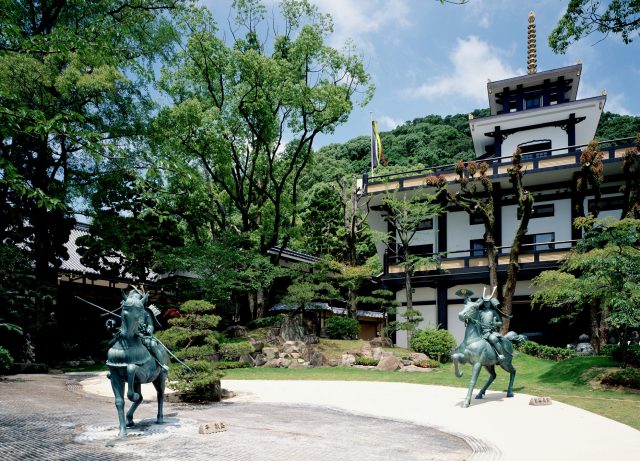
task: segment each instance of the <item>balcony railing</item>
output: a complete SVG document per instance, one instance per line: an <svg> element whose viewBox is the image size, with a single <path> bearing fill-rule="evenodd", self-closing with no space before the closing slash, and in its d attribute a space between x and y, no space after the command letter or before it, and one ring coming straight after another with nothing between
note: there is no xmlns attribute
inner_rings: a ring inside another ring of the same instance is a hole
<svg viewBox="0 0 640 461"><path fill-rule="evenodd" d="M472 254L478 250L468 249L441 253L409 253L413 256L418 256L433 259L433 263L418 269L418 271L451 271L475 268L486 268L488 264L486 255L478 256ZM521 245L521 250L518 260L520 264L557 262L565 256L571 248L575 246L577 240L563 240L559 241L544 242ZM385 275L390 274L404 273L403 263L405 258L400 254L386 250L383 259ZM501 246L497 248L498 258L498 266L506 265L509 261L510 246Z"/></svg>
<svg viewBox="0 0 640 461"><path fill-rule="evenodd" d="M425 177L432 175L438 176L442 175L451 183L459 177L455 171L455 163L428 168L418 169L373 176L365 173L362 181L364 190L366 194L392 190L396 188L410 188L425 185ZM530 171L547 168L576 165L580 163L581 150L588 145L584 144L531 152L527 152L527 156L534 157L521 162L522 166ZM626 149L638 146L633 142L635 138L630 137L598 142L601 151L605 152L604 161L620 160ZM474 160L479 164L485 162L490 166L486 174L488 177L507 174L513 155ZM551 156L536 158L535 153L552 152ZM564 151L566 153L552 153Z"/></svg>

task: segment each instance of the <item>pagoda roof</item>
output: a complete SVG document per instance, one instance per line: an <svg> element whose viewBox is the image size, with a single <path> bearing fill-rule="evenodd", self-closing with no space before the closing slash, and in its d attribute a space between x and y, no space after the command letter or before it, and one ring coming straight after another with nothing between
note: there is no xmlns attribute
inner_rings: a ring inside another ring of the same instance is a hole
<svg viewBox="0 0 640 461"><path fill-rule="evenodd" d="M487 83L487 90L491 114L495 115L501 110L502 106L499 101L507 88L510 91L514 91L520 86L525 89L532 89L538 86L542 86L547 79L551 83L555 82L561 79L571 83L568 88L567 101L575 101L577 97L578 87L582 69L582 63L556 69L534 73L497 81L491 81Z"/></svg>

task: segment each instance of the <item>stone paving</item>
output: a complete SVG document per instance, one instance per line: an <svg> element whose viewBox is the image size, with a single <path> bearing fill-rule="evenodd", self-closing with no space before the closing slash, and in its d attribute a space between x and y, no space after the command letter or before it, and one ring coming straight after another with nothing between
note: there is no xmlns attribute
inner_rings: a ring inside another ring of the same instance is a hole
<svg viewBox="0 0 640 461"><path fill-rule="evenodd" d="M112 398L85 393L79 381L92 375L18 375L0 379L0 460L130 460L139 459L170 460L238 460L249 461L294 460L315 461L450 460L477 459L473 454L487 453L487 447L476 441L471 441L424 426L302 405L241 402L200 405L172 403L165 403L165 425L155 425L156 402L144 402L136 413L137 428L131 429L127 438L117 438L117 416ZM225 422L226 431L210 434L198 434L200 422Z"/></svg>

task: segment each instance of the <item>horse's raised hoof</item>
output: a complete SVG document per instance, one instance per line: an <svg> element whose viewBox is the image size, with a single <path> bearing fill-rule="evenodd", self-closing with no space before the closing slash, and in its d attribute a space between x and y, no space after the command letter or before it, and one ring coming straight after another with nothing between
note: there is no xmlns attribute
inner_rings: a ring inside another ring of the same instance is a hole
<svg viewBox="0 0 640 461"><path fill-rule="evenodd" d="M138 393L132 392L133 393L128 393L128 398L131 402L135 402L139 400L140 399L140 395Z"/></svg>
<svg viewBox="0 0 640 461"><path fill-rule="evenodd" d="M482 399L484 398L484 394L477 394L475 398L476 399Z"/></svg>
<svg viewBox="0 0 640 461"><path fill-rule="evenodd" d="M135 424L133 420L129 420L131 421L127 421L126 426L128 428L136 427L135 426Z"/></svg>

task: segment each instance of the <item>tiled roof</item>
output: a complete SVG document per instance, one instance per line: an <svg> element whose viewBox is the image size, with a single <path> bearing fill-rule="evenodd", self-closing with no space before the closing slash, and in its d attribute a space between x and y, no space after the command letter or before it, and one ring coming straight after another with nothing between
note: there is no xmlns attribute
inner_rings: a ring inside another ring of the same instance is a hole
<svg viewBox="0 0 640 461"><path fill-rule="evenodd" d="M88 228L85 226L76 226L71 231L68 242L65 245L69 256L67 260L64 261L60 267L60 271L67 271L79 273L98 274L100 273L94 269L87 267L82 264L80 256L78 252L78 247L76 241L79 236L89 235Z"/></svg>

